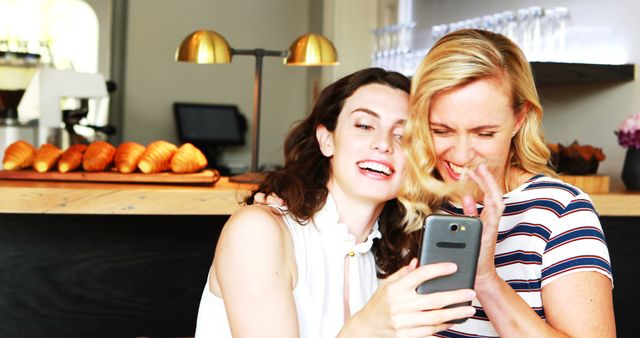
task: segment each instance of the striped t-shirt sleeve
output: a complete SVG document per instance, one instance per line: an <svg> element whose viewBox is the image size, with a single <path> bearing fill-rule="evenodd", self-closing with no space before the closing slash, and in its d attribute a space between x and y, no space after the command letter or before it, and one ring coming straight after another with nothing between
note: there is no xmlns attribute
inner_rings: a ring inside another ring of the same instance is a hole
<svg viewBox="0 0 640 338"><path fill-rule="evenodd" d="M563 212L558 215L558 224L552 227L552 234L546 244L543 256L541 275L541 287L559 278L575 272L588 271L594 271L603 274L612 280L612 275L609 255L603 231L593 204L587 194L581 192L567 204Z"/></svg>

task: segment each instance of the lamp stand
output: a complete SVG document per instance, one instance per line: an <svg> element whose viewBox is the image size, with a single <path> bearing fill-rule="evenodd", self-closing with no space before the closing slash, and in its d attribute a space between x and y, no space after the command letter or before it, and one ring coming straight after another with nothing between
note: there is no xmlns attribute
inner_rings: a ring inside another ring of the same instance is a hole
<svg viewBox="0 0 640 338"><path fill-rule="evenodd" d="M259 134L261 103L261 93L262 71L263 58L266 56L283 57L287 57L287 51L271 51L263 49L242 50L238 49L231 49L232 55L251 55L255 57L256 61L254 81L253 114L252 116L253 122L251 130L251 164L249 172L242 174L231 176L229 181L239 183L261 183L265 177L265 173L259 172Z"/></svg>

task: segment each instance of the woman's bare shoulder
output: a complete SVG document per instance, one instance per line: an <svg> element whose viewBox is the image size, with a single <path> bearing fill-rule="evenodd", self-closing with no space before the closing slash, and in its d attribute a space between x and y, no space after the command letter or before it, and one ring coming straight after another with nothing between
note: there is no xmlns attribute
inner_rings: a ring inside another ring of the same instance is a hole
<svg viewBox="0 0 640 338"><path fill-rule="evenodd" d="M251 231L271 231L280 230L282 224L283 226L282 214L278 209L264 205L247 205L234 212L226 223L225 228L229 227L245 229L246 228Z"/></svg>
<svg viewBox="0 0 640 338"><path fill-rule="evenodd" d="M253 250L261 250L278 253L282 251L283 246L288 240L288 236L281 213L276 209L268 206L260 205L245 206L234 212L224 226L218 241L218 246L250 248Z"/></svg>
<svg viewBox="0 0 640 338"><path fill-rule="evenodd" d="M270 336L290 336L291 334L273 335L271 331L274 327L287 326L282 330L297 331L297 327L293 324L296 317L293 287L295 282L290 245L288 241L286 225L282 226L282 218L272 208L264 206L246 206L235 212L224 226L216 247L212 272L214 283L213 292L222 296L232 332L236 335L253 337L265 333L260 331L266 328ZM286 318L281 324L277 318Z"/></svg>
<svg viewBox="0 0 640 338"><path fill-rule="evenodd" d="M223 228L217 243L215 257L236 259L241 255L245 257L258 253L254 258L262 261L266 260L273 261L269 264L276 264L280 261L286 261L289 250L287 249L290 244L290 236L281 214L277 209L262 205L249 205L241 208L233 213Z"/></svg>
<svg viewBox="0 0 640 338"><path fill-rule="evenodd" d="M287 272L291 276L290 265L290 237L286 231L282 218L277 209L262 205L243 206L233 213L223 228L216 245L211 274L211 289L214 294L221 297L220 285L221 279L225 279L232 284L245 283L241 280L264 280L264 271L278 271ZM252 266L266 269L247 269L243 268L249 261Z"/></svg>

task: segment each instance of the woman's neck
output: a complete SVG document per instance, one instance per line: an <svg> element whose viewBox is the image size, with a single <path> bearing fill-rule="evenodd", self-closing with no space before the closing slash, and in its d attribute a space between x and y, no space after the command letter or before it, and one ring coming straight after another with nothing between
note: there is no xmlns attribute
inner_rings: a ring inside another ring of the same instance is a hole
<svg viewBox="0 0 640 338"><path fill-rule="evenodd" d="M507 178L505 181L504 193L506 193L514 190L523 184L534 175L521 169L517 167L512 166L507 172Z"/></svg>
<svg viewBox="0 0 640 338"><path fill-rule="evenodd" d="M346 224L349 233L356 237L356 243L364 242L371 231L374 223L378 218L384 206L384 202L377 202L356 197L347 193L330 182L328 185L329 192L332 196L335 202L337 210L340 217L340 222Z"/></svg>

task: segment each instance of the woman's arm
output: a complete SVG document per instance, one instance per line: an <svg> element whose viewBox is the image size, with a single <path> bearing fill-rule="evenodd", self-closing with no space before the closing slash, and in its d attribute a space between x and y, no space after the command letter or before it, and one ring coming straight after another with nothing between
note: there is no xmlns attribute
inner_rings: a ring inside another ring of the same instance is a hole
<svg viewBox="0 0 640 338"><path fill-rule="evenodd" d="M547 323L558 330L572 337L616 337L616 332L612 296L612 289L611 279L600 273L588 271L584 272L577 272L563 277L543 287L542 296Z"/></svg>
<svg viewBox="0 0 640 338"><path fill-rule="evenodd" d="M510 286L496 275L493 280L476 286L478 298L496 330L503 337L615 337L615 323L613 313L611 282L606 276L596 272L577 272L558 279L542 289L542 299L545 311L546 322L533 312L529 306Z"/></svg>
<svg viewBox="0 0 640 338"><path fill-rule="evenodd" d="M541 291L544 306L546 322L537 315L530 307L496 272L494 261L495 249L500 215L493 211L503 208L500 190L485 168L479 168L478 175L470 172L470 177L479 184L485 193L485 207L481 216L485 225L475 287L477 296L492 324L501 337L615 337L615 324L613 314L611 287L611 281L603 274L591 271L575 272L561 276L543 287ZM472 215L477 214L474 200L464 199L465 214ZM571 216L578 217L579 211ZM589 219L583 224L590 224Z"/></svg>
<svg viewBox="0 0 640 338"><path fill-rule="evenodd" d="M294 281L292 277L292 251L290 239L286 230L279 222L277 217L267 208L259 206L247 206L234 213L224 227L217 244L214 262L214 270L223 298L232 334L235 337L297 337L299 333L295 303L292 292Z"/></svg>

